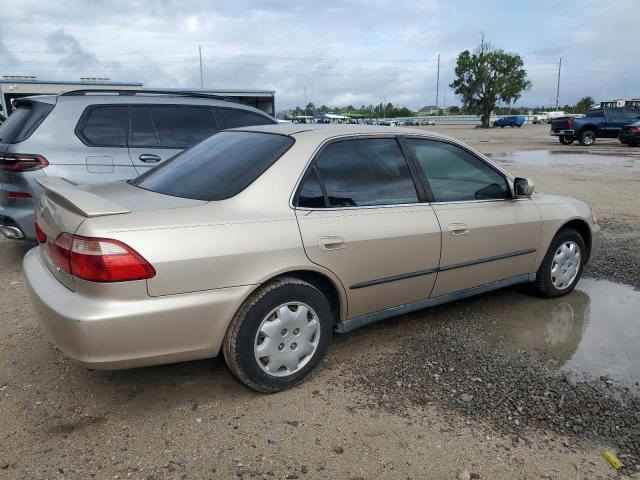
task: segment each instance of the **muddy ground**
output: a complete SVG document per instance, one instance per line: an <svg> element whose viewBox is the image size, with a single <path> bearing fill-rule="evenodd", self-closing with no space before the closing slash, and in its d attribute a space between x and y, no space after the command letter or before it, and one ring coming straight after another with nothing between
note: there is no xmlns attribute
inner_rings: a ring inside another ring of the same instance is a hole
<svg viewBox="0 0 640 480"><path fill-rule="evenodd" d="M548 126L526 126L522 128L486 131L464 127L437 127L441 132L466 140L519 175L533 178L539 191L579 197L591 203L603 226L605 242L587 276L573 293L559 300L540 300L518 287L393 319L336 338L325 362L312 379L296 389L274 395L257 395L236 382L219 359L116 372L94 372L75 365L57 352L43 335L27 296L20 260L29 247L16 241L0 241L0 479L67 478L200 478L459 479L579 479L612 478L618 475L601 456L603 450L614 450L628 466L623 475L633 475L639 427L637 354L639 297L640 227L640 164L639 151L605 140L586 150L577 146L564 147L547 135ZM575 411L588 405L587 416ZM575 154L567 157L545 151Z"/></svg>

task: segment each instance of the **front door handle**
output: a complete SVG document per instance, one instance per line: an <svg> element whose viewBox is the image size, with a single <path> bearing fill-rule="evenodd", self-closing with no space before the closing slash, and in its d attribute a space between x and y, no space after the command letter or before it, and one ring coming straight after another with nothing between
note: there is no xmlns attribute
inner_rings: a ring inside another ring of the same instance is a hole
<svg viewBox="0 0 640 480"><path fill-rule="evenodd" d="M138 159L146 163L156 163L160 161L161 159L158 155L152 154L141 154Z"/></svg>
<svg viewBox="0 0 640 480"><path fill-rule="evenodd" d="M451 235L454 236L462 235L466 235L470 232L470 228L468 225L460 223L452 223L454 224L449 224L448 228Z"/></svg>
<svg viewBox="0 0 640 480"><path fill-rule="evenodd" d="M342 249L346 247L346 242L343 237L333 236L328 236L324 237L320 237L318 240L319 248L325 251Z"/></svg>

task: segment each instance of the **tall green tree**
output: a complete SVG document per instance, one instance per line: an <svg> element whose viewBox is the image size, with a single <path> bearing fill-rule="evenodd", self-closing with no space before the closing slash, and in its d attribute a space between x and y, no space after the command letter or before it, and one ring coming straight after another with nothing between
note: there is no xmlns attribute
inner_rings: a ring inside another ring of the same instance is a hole
<svg viewBox="0 0 640 480"><path fill-rule="evenodd" d="M590 96L585 96L578 101L575 106L575 113L577 113L584 114L595 102L594 98Z"/></svg>
<svg viewBox="0 0 640 480"><path fill-rule="evenodd" d="M483 43L474 54L466 50L459 54L455 70L456 80L449 85L459 97L463 104L463 109L481 116L482 127L489 128L490 114L495 108L498 101L510 105L516 102L524 91L528 91L532 85L523 66L523 60L519 55L508 53L499 49L493 49L488 43Z"/></svg>

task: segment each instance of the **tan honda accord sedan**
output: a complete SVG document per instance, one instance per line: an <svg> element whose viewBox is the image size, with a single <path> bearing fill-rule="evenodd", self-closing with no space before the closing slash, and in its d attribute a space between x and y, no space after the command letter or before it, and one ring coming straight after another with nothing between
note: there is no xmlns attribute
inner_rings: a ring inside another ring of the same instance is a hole
<svg viewBox="0 0 640 480"><path fill-rule="evenodd" d="M309 375L325 355L333 332L347 332L375 321L514 284L529 282L543 296L559 296L572 291L597 244L599 228L589 206L577 200L534 193L532 181L514 177L473 149L451 138L424 131L389 127L276 125L221 132L132 181L97 185L77 185L60 178L41 177L44 192L36 210L38 245L25 256L24 269L44 326L62 353L91 368L114 369L213 357L222 352L232 372L250 388L272 393L294 385Z"/></svg>

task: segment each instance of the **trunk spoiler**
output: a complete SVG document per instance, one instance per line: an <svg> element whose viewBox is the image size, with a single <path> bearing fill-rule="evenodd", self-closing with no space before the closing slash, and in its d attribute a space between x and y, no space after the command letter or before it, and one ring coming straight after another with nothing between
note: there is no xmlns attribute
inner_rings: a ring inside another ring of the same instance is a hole
<svg viewBox="0 0 640 480"><path fill-rule="evenodd" d="M66 179L57 177L43 177L35 179L39 183L47 193L55 195L59 199L63 201L66 205L86 217L93 217L120 214L131 213L129 210L107 199L94 194L77 187L78 184L72 182Z"/></svg>

